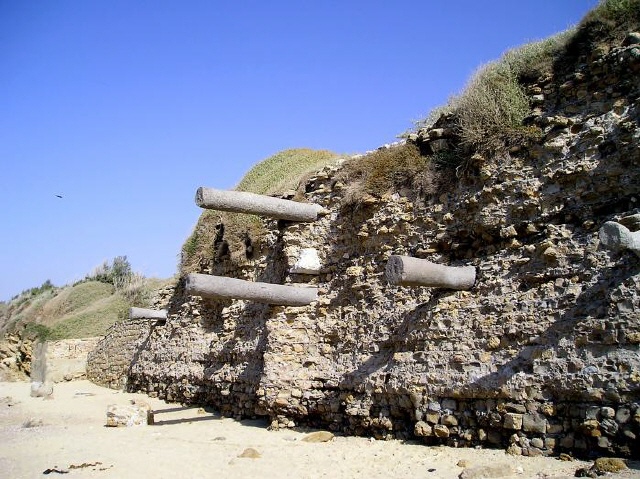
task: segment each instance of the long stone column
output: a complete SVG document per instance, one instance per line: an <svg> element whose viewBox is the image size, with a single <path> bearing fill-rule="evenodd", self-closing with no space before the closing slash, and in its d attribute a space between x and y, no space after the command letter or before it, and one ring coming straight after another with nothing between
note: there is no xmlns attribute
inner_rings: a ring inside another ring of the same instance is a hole
<svg viewBox="0 0 640 479"><path fill-rule="evenodd" d="M195 273L187 274L185 289L187 294L205 297L216 297L247 300L276 305L293 306L304 306L317 299L317 288L311 287L301 287L249 281L231 278Z"/></svg>
<svg viewBox="0 0 640 479"><path fill-rule="evenodd" d="M455 267L447 266L433 263L427 260L405 256L396 255L392 255L389 259L386 266L386 277L390 283L405 286L419 286L436 287L460 290L466 290L470 289L474 286L476 279L476 270L474 266Z"/></svg>
<svg viewBox="0 0 640 479"><path fill-rule="evenodd" d="M133 307L130 308L129 317L131 319L148 319L167 320L167 310L154 310L145 308Z"/></svg>
<svg viewBox="0 0 640 479"><path fill-rule="evenodd" d="M220 190L210 188L200 187L196 191L195 203L202 208L233 212L247 213L280 219L303 222L311 222L316 220L320 212L324 211L324 208L316 204L304 203L276 198L247 192Z"/></svg>

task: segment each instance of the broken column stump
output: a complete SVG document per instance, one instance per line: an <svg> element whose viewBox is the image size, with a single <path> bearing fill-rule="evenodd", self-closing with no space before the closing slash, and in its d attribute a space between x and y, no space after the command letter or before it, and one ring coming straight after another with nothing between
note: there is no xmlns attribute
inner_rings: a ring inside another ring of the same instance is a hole
<svg viewBox="0 0 640 479"><path fill-rule="evenodd" d="M632 231L623 224L622 225L622 219L620 223L612 221L605 222L599 231L599 238L602 245L606 248L615 251L630 250L640 257L640 231ZM633 218L637 215L634 215L623 219Z"/></svg>
<svg viewBox="0 0 640 479"><path fill-rule="evenodd" d="M207 298L219 298L240 299L276 305L291 306L303 306L317 300L317 288L311 287L301 287L249 281L239 279L194 273L190 273L186 279L185 290L187 294L201 296Z"/></svg>
<svg viewBox="0 0 640 479"><path fill-rule="evenodd" d="M210 188L200 187L196 193L195 202L201 208L232 212L246 213L293 221L310 222L317 220L318 214L325 210L320 205L281 199L247 192L220 190Z"/></svg>
<svg viewBox="0 0 640 479"><path fill-rule="evenodd" d="M476 279L476 269L472 266L453 267L433 263L427 260L405 256L396 255L392 255L389 259L386 266L386 277L390 283L405 286L418 286L435 287L459 290L466 290L470 289L474 286Z"/></svg>

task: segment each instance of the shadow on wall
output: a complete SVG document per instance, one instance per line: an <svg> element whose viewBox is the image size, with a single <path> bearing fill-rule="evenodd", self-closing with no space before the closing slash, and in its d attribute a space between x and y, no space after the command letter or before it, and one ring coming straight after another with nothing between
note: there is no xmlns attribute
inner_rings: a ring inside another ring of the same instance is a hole
<svg viewBox="0 0 640 479"><path fill-rule="evenodd" d="M640 273L640 259L631 253L623 253L625 261L621 261L615 266L602 270L597 282L577 296L573 305L542 333L539 344L520 346L520 351L515 357L497 366L497 370L479 377L464 386L475 395L482 392L492 395L508 383L518 373L534 374L536 359L533 353L537 350L550 349L557 351L565 347L562 343L568 340L569 348L574 346L578 355L606 360L613 343L618 354L637 354L637 345L619 345L618 330L607 331L594 327L606 317L608 307L611 307L611 293L626 281ZM446 290L435 290L430 300L403 314L403 319L395 328L389 338L379 343L379 351L373 354L354 371L344 376L340 382L340 388L362 391L365 384L378 376L386 385L392 377L394 353L407 352L420 352L412 337L419 337L420 331L432 329L431 313L440 300L454 293ZM549 370L549 380L544 382L544 388L559 400L589 400L579 394L587 395L586 390L599 384L592 384L590 376L599 370L588 364L583 370ZM576 347L576 333L587 335ZM602 302L606 299L606 305L596 309L594 305Z"/></svg>
<svg viewBox="0 0 640 479"><path fill-rule="evenodd" d="M601 320L606 314L606 310L594 309L594 305L606 298L610 304L610 292L618 287L627 280L640 273L640 261L631 253L623 253L630 260L613 267L601 271L599 281L576 297L575 304L545 330L543 337L544 349L559 349L564 339L569 339L570 344L575 344L575 332L579 329L590 331L588 340L593 343L576 346L576 350L590 350L594 358L599 355L604 357L611 349L611 344L617 344L618 338L613 337L605 338L606 331L593 330L593 322ZM531 355L533 347L522 347L520 351L514 358L499 366L498 370L477 379L471 385L488 391L500 389L516 374L522 372L530 374L534 373L534 360ZM588 366L580 371L558 371L544 387L558 399L567 400L582 400L591 398L577 397L578 391L586 394L585 388L592 387L588 376L598 371L592 366ZM617 345L616 350L624 349L624 346ZM632 350L638 351L635 345Z"/></svg>

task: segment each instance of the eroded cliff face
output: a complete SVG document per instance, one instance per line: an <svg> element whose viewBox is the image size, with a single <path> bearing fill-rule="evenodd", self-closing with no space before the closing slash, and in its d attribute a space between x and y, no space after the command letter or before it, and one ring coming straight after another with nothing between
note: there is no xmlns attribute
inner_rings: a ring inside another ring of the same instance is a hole
<svg viewBox="0 0 640 479"><path fill-rule="evenodd" d="M336 179L339 163L307 180L305 198L326 208L331 213L310 224L265 221L268 233L256 258L239 266L226 262L213 264L203 272L272 283L309 283L320 287L319 300L306 307L278 307L240 301L217 301L185 296L179 284L172 300L166 325L154 328L136 353L128 378L128 388L177 401L209 404L234 417L269 415L273 428L307 424L352 434L407 438L422 437L426 442L507 447L511 453L535 455L571 450L579 454L596 451L640 456L640 259L633 252L609 252L599 245L598 230L603 223L640 212L640 45L630 44L589 59L564 76L542 78L528 88L535 107L528 121L544 129L543 142L495 157L475 157L469 166L475 173L461 172L456 187L428 200L413 200L398 193L368 198L356 206L342 205L346 185ZM475 286L470 292L391 286L384 278L385 263L391 254L410 255L449 265L475 265L479 275ZM322 263L318 274L295 274L290 271L305 248L315 248ZM424 131L414 139L424 146L438 136Z"/></svg>

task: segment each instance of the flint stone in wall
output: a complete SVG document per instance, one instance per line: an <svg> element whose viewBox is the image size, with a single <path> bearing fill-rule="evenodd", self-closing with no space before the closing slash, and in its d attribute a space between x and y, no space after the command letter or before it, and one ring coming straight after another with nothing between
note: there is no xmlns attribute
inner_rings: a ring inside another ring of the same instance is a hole
<svg viewBox="0 0 640 479"><path fill-rule="evenodd" d="M297 274L319 274L321 269L321 264L318 252L315 248L306 248L301 250L298 259L289 272Z"/></svg>
<svg viewBox="0 0 640 479"><path fill-rule="evenodd" d="M616 413L615 417L617 422L623 424L628 422L631 416L631 412L629 408L619 408Z"/></svg>

